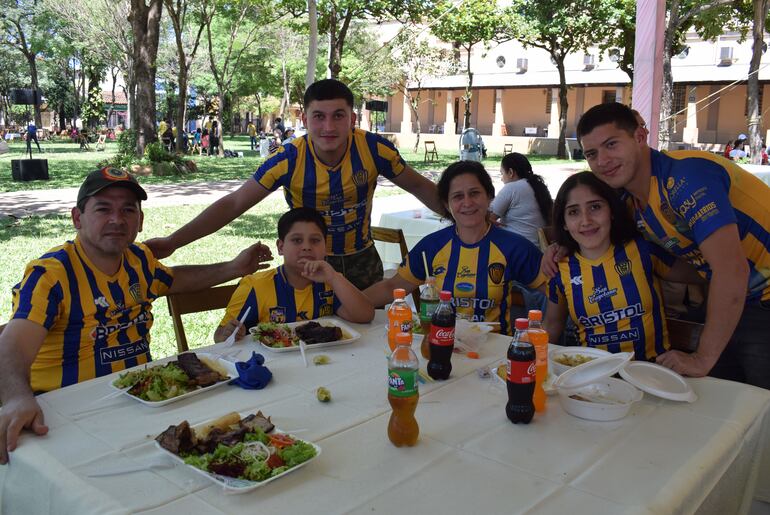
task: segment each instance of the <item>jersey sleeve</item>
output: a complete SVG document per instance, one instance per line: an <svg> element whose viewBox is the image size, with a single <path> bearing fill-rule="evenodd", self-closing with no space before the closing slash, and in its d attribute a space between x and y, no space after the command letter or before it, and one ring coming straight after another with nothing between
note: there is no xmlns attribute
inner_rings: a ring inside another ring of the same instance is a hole
<svg viewBox="0 0 770 515"><path fill-rule="evenodd" d="M260 322L259 317L259 306L256 291L247 277L240 281L228 304L223 318L219 325L223 326L233 319L239 319L248 307L251 307L248 317L244 320L244 326L248 329L255 326Z"/></svg>
<svg viewBox="0 0 770 515"><path fill-rule="evenodd" d="M733 208L729 198L730 178L728 172L717 163L703 159L691 159L688 170L672 175L668 181L680 186L669 191L669 202L674 212L682 218L692 232L695 242L699 245L714 232L721 227L737 222Z"/></svg>
<svg viewBox="0 0 770 515"><path fill-rule="evenodd" d="M564 290L561 278L561 274L558 273L548 281L548 288L547 286L549 300L554 303L559 304L563 303L565 299Z"/></svg>
<svg viewBox="0 0 770 515"><path fill-rule="evenodd" d="M278 152L272 155L258 168L253 177L263 187L272 192L284 185L289 176L289 172L293 167L294 160L292 154L296 158L296 151L291 151L295 147L291 146L283 147Z"/></svg>
<svg viewBox="0 0 770 515"><path fill-rule="evenodd" d="M63 298L63 290L61 282L56 278L56 274L39 262L33 262L27 267L22 281L12 289L12 319L25 319L36 323L50 330L60 314L61 305Z"/></svg>
<svg viewBox="0 0 770 515"><path fill-rule="evenodd" d="M378 173L389 179L393 179L402 173L407 165L396 148L392 143L383 137L378 135L372 135L377 138L376 145L376 152L378 164Z"/></svg>
<svg viewBox="0 0 770 515"><path fill-rule="evenodd" d="M402 278L413 284L419 285L425 282L426 278L425 273L425 267L422 256L425 251L425 257L428 263L431 263L433 258L433 252L431 252L429 242L431 238L432 234L420 240L409 252L407 256L397 270L397 274Z"/></svg>
<svg viewBox="0 0 770 515"><path fill-rule="evenodd" d="M166 295L166 294L173 284L174 276L173 268L164 265L149 254L153 267L153 278L152 283L150 286L150 292L155 298Z"/></svg>

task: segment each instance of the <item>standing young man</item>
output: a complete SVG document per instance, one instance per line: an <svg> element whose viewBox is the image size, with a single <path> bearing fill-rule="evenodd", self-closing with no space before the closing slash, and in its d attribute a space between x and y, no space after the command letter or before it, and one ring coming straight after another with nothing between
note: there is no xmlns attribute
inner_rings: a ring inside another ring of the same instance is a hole
<svg viewBox="0 0 770 515"><path fill-rule="evenodd" d="M637 225L647 238L692 264L709 282L706 320L697 351L691 354L670 351L658 357L657 362L683 374L697 377L709 374L770 389L770 236L770 188L759 179L735 164L711 153L699 151L675 151L664 153L651 149L646 142L646 134L630 108L618 103L598 104L585 113L578 124L577 135L590 168L598 177L613 188L622 189L633 210Z"/></svg>
<svg viewBox="0 0 770 515"><path fill-rule="evenodd" d="M147 242L159 257L169 256L176 249L220 229L280 187L284 189L288 207L312 207L322 214L329 230L327 238L327 261L361 290L382 279L382 263L371 239L370 224L373 197L378 176L382 175L418 198L427 206L437 212L443 212L434 183L419 174L405 163L394 146L381 136L355 128L356 115L353 111L353 94L347 86L335 79L325 79L312 84L305 93L303 121L308 133L284 146L259 167L252 180L248 180L237 190L217 201L190 222L166 238L153 239Z"/></svg>

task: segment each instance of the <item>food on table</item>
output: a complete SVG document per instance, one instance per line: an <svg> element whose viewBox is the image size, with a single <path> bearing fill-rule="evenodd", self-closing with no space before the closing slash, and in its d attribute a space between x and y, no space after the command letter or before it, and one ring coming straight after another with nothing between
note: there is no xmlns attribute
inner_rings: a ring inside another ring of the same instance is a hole
<svg viewBox="0 0 770 515"><path fill-rule="evenodd" d="M286 324L266 323L261 323L256 326L255 333L255 338L268 347L278 348L299 346L299 339Z"/></svg>
<svg viewBox="0 0 770 515"><path fill-rule="evenodd" d="M334 326L324 326L315 321L311 321L295 327L295 334L307 344L326 343L343 339L343 334L341 328Z"/></svg>
<svg viewBox="0 0 770 515"><path fill-rule="evenodd" d="M496 371L498 376L505 381L507 378L507 369L505 365L501 365L497 367Z"/></svg>
<svg viewBox="0 0 770 515"><path fill-rule="evenodd" d="M331 396L330 392L327 388L323 387L319 387L317 390L316 395L317 393L317 399L321 402L328 402L331 400Z"/></svg>
<svg viewBox="0 0 770 515"><path fill-rule="evenodd" d="M231 413L220 418L200 429L192 429L186 420L177 426L172 425L155 439L160 446L183 459L185 463L207 472L231 478L260 482L280 474L316 456L316 450L313 445L283 433L274 433L275 425L259 411L241 419L237 413Z"/></svg>
<svg viewBox="0 0 770 515"><path fill-rule="evenodd" d="M113 385L118 388L130 387L128 393L143 400L154 402L159 402L185 394L200 388L207 387L230 378L211 367L199 359L195 353L190 352L178 355L177 361L173 361L161 366L150 367L139 370L127 372L114 381Z"/></svg>
<svg viewBox="0 0 770 515"><path fill-rule="evenodd" d="M597 357L588 355L580 354L562 354L554 356L553 360L563 365L571 367L577 366L595 359Z"/></svg>
<svg viewBox="0 0 770 515"><path fill-rule="evenodd" d="M324 365L330 363L330 358L326 355L318 355L313 358L313 363L316 365Z"/></svg>

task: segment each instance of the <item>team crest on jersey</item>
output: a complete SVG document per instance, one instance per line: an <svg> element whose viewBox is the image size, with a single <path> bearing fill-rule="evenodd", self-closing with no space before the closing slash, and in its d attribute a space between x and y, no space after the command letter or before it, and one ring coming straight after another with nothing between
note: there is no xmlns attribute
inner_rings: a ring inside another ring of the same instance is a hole
<svg viewBox="0 0 770 515"><path fill-rule="evenodd" d="M129 293L136 303L140 303L144 301L143 295L141 290L141 286L138 282L129 286Z"/></svg>
<svg viewBox="0 0 770 515"><path fill-rule="evenodd" d="M674 187L675 183L675 181L673 177L669 177L667 180L666 187L669 191L670 190Z"/></svg>
<svg viewBox="0 0 770 515"><path fill-rule="evenodd" d="M269 316L270 322L275 323L286 323L286 307L277 306L269 309Z"/></svg>
<svg viewBox="0 0 770 515"><path fill-rule="evenodd" d="M491 281L495 284L500 284L502 280L504 273L505 266L501 263L493 263L488 266L488 274Z"/></svg>
<svg viewBox="0 0 770 515"><path fill-rule="evenodd" d="M618 275L622 277L631 274L632 263L628 260L622 262L616 263L614 267Z"/></svg>
<svg viewBox="0 0 770 515"><path fill-rule="evenodd" d="M361 187L367 185L368 181L368 170L362 169L353 173L352 177L353 181L356 186Z"/></svg>
<svg viewBox="0 0 770 515"><path fill-rule="evenodd" d="M332 305L330 304L325 304L319 307L319 316L323 317L324 316L331 316L333 313Z"/></svg>

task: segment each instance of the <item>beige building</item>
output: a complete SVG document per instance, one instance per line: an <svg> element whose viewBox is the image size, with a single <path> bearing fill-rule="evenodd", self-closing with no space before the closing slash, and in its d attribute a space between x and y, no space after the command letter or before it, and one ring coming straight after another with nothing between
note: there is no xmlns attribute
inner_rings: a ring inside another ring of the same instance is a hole
<svg viewBox="0 0 770 515"><path fill-rule="evenodd" d="M536 48L525 49L516 41L474 50L471 57L471 68L474 74L471 107L471 125L480 131L491 152L502 152L506 144L518 152L555 154L558 134L558 72L548 53ZM694 32L687 35L685 51L672 58L674 89L673 117L675 124L672 148L689 148L718 149L741 133L747 133L747 80L751 51L751 41L739 42L739 35L734 33L721 35L716 42L702 41ZM582 114L596 104L615 100L630 104L632 91L629 77L617 65L612 56L593 47L586 53L569 55L565 64L568 89L568 113L566 134L571 148L576 147L575 128ZM463 97L468 75L463 74L424 79L419 116L420 131L424 139L433 140L439 148L456 149L464 111ZM402 146L414 141L417 123L402 95L396 94L389 98L384 130L392 133ZM763 55L759 75L762 94L770 82L770 57ZM762 124L763 134L767 134L770 124L766 115ZM760 110L765 111L761 95ZM465 62L465 55L460 55L460 62Z"/></svg>

